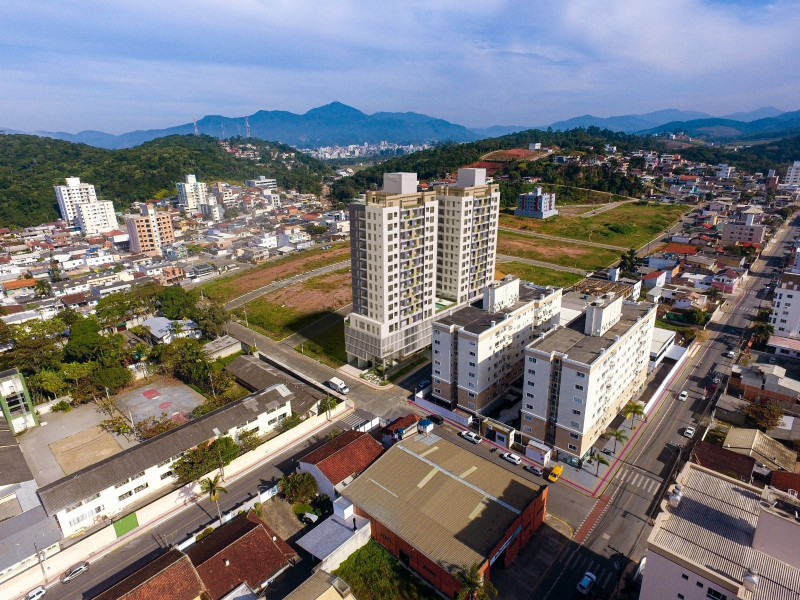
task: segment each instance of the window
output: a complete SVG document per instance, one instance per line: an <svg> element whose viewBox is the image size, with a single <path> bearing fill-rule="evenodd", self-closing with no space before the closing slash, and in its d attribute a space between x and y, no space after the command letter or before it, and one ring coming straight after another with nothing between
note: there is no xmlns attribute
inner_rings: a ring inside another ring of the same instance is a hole
<svg viewBox="0 0 800 600"><path fill-rule="evenodd" d="M530 426L525 425L523 428L526 432L530 433L532 430Z"/></svg>
<svg viewBox="0 0 800 600"><path fill-rule="evenodd" d="M579 428L580 427L580 423L576 421L571 421L571 426L575 428Z"/></svg>
<svg viewBox="0 0 800 600"><path fill-rule="evenodd" d="M475 393L473 392L469 392L468 394L470 398L474 398L475 397Z"/></svg>
<svg viewBox="0 0 800 600"><path fill-rule="evenodd" d="M535 397L533 393L531 392L526 392L526 397L530 398L534 398Z"/></svg>
<svg viewBox="0 0 800 600"><path fill-rule="evenodd" d="M585 373L580 372L576 372L577 377L580 378L584 378L586 377Z"/></svg>
<svg viewBox="0 0 800 600"><path fill-rule="evenodd" d="M537 359L533 357L529 357L528 360L528 361L532 363L536 363L537 361Z"/></svg>
<svg viewBox="0 0 800 600"><path fill-rule="evenodd" d="M129 491L119 496L117 500L122 501L131 496L132 496L133 492L131 491Z"/></svg>
<svg viewBox="0 0 800 600"><path fill-rule="evenodd" d="M528 374L533 375L535 375L535 370L533 369L528 369Z"/></svg>
<svg viewBox="0 0 800 600"><path fill-rule="evenodd" d="M580 436L577 434L572 432L571 431L569 435L571 439L578 440Z"/></svg>
<svg viewBox="0 0 800 600"><path fill-rule="evenodd" d="M577 446L576 446L572 444L568 444L568 449L572 451L576 451L578 450Z"/></svg>
<svg viewBox="0 0 800 600"><path fill-rule="evenodd" d="M525 414L524 416L525 420L530 421L532 421L532 415L528 414Z"/></svg>
<svg viewBox="0 0 800 600"><path fill-rule="evenodd" d="M703 583L699 581L696 582L697 587L702 588L704 587Z"/></svg>
<svg viewBox="0 0 800 600"><path fill-rule="evenodd" d="M689 578L687 574L682 574L681 576L683 580L688 580Z"/></svg>
<svg viewBox="0 0 800 600"><path fill-rule="evenodd" d="M160 476L161 480L163 480L173 476L174 475L172 470L168 470Z"/></svg>
<svg viewBox="0 0 800 600"><path fill-rule="evenodd" d="M578 404L582 404L582 399L579 397L574 396L573 399L574 402Z"/></svg>
<svg viewBox="0 0 800 600"><path fill-rule="evenodd" d="M582 414L581 410L575 409L572 410L573 415L579 416Z"/></svg>
<svg viewBox="0 0 800 600"><path fill-rule="evenodd" d="M715 600L727 600L727 596L708 586L706 597Z"/></svg>
<svg viewBox="0 0 800 600"><path fill-rule="evenodd" d="M475 367L476 366L475 362L469 362L469 366L471 367Z"/></svg>
<svg viewBox="0 0 800 600"><path fill-rule="evenodd" d="M135 488L134 488L133 492L136 493L140 492L149 487L149 484L147 483L140 485Z"/></svg>
<svg viewBox="0 0 800 600"><path fill-rule="evenodd" d="M575 389L576 389L580 391L584 391L584 386L579 384L575 384Z"/></svg>
<svg viewBox="0 0 800 600"><path fill-rule="evenodd" d="M525 404L526 409L531 410L533 410L533 405L531 404Z"/></svg>
<svg viewBox="0 0 800 600"><path fill-rule="evenodd" d="M473 402L468 402L468 406L470 409L474 409L475 407L475 403Z"/></svg>

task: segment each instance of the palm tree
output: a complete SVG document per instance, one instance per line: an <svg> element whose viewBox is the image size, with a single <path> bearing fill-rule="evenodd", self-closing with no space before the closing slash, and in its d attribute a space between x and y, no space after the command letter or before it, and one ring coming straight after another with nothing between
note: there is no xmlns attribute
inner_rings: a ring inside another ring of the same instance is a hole
<svg viewBox="0 0 800 600"><path fill-rule="evenodd" d="M599 476L599 468L601 464L608 466L610 464L609 462L604 456L597 454L594 458L597 462L596 472L596 476Z"/></svg>
<svg viewBox="0 0 800 600"><path fill-rule="evenodd" d="M629 402L625 408L625 419L631 419L631 429L633 429L635 424L635 418L638 417L644 419L645 413L642 405L636 402Z"/></svg>
<svg viewBox="0 0 800 600"><path fill-rule="evenodd" d="M36 295L41 297L49 295L52 288L51 284L45 280L41 279L36 282L34 287L34 291Z"/></svg>
<svg viewBox="0 0 800 600"><path fill-rule="evenodd" d="M774 327L771 323L759 322L754 325L753 329L754 333L753 337L759 342L765 342L774 332Z"/></svg>
<svg viewBox="0 0 800 600"><path fill-rule="evenodd" d="M227 489L220 484L221 476L218 472L213 478L207 477L201 480L200 483L202 492L208 494L210 500L214 502L218 511L220 525L222 525L222 517L219 505L220 494L227 493Z"/></svg>
<svg viewBox="0 0 800 600"><path fill-rule="evenodd" d="M461 588L456 597L459 600L490 600L497 596L497 591L490 581L486 580L480 572L477 564L473 563L470 567L466 568L462 567L455 575L456 580L460 583Z"/></svg>
<svg viewBox="0 0 800 600"><path fill-rule="evenodd" d="M170 327L170 331L173 338L179 338L185 330L184 324L180 321L171 321Z"/></svg>
<svg viewBox="0 0 800 600"><path fill-rule="evenodd" d="M709 299L714 300L718 300L722 295L721 291L717 288L712 287L707 290L706 294Z"/></svg>
<svg viewBox="0 0 800 600"><path fill-rule="evenodd" d="M617 443L623 443L628 440L628 434L621 429L613 429L609 431L610 436L615 439L615 443L613 452L616 453Z"/></svg>

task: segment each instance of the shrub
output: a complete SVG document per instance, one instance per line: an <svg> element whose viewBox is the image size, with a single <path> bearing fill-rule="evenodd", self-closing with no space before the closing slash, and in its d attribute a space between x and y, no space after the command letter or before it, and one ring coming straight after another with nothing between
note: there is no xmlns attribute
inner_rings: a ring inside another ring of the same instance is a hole
<svg viewBox="0 0 800 600"><path fill-rule="evenodd" d="M281 431L285 432L299 425L303 421L296 413L292 412L290 416L286 417L281 423Z"/></svg>
<svg viewBox="0 0 800 600"><path fill-rule="evenodd" d="M195 536L195 541L197 542L211 534L214 531L214 527L208 527L199 533Z"/></svg>
<svg viewBox="0 0 800 600"><path fill-rule="evenodd" d="M65 400L61 400L50 407L52 412L68 412L72 410L72 405L69 401Z"/></svg>

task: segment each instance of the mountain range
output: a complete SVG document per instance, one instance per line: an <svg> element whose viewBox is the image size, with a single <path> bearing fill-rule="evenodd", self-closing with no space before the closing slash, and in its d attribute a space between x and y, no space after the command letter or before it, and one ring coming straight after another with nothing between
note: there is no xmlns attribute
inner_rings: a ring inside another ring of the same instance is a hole
<svg viewBox="0 0 800 600"><path fill-rule="evenodd" d="M370 115L339 102L333 102L301 114L284 111L259 111L246 117L206 116L195 122L198 133L220 138L246 135L249 126L250 137L274 140L300 148L369 143L377 143L383 140L400 144L419 144L443 141L466 142L505 135L531 129L567 130L582 127L595 127L628 133L647 134L682 131L692 136L715 140L767 137L780 137L800 132L800 111L784 112L772 106L715 117L702 112L667 109L647 113L602 117L585 115L541 126L497 125L486 128L470 128L423 114L411 112L378 112ZM186 123L169 128L133 131L117 135L88 129L77 133L38 131L33 134L109 149L130 148L151 140L176 134L190 135L195 132L195 123ZM5 130L9 133L30 133L21 131Z"/></svg>

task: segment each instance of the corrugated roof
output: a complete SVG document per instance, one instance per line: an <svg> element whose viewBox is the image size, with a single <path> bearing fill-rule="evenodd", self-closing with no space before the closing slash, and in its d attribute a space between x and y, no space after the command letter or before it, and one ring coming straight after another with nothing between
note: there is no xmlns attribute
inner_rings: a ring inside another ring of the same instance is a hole
<svg viewBox="0 0 800 600"><path fill-rule="evenodd" d="M0 570L3 570L19 562L36 554L36 548L42 549L50 546L62 539L61 531L54 517L48 516L40 505L32 509L0 522Z"/></svg>
<svg viewBox="0 0 800 600"><path fill-rule="evenodd" d="M444 568L476 563L481 564L507 532L520 513L541 495L542 487L435 435L397 443L346 488L342 495Z"/></svg>
<svg viewBox="0 0 800 600"><path fill-rule="evenodd" d="M683 496L677 508L666 505L666 513L659 518L648 542L657 551L659 547L741 585L747 568L755 568L758 572L760 580L751 600L798 600L800 587L800 570L753 548L752 544L760 509L761 494L758 489L715 474L688 463L678 479L683 488Z"/></svg>
<svg viewBox="0 0 800 600"><path fill-rule="evenodd" d="M38 491L42 503L49 514L53 514L86 498L102 491L134 474L158 464L175 456L179 453L217 436L214 429L224 433L263 412L274 410L291 399L291 395L284 397L279 385L234 402L167 432L139 444L42 487Z"/></svg>
<svg viewBox="0 0 800 600"><path fill-rule="evenodd" d="M751 456L771 469L781 469L793 472L797 461L797 454L784 446L779 442L771 438L757 429L737 428L731 428L728 433L723 443L723 447L734 452Z"/></svg>

